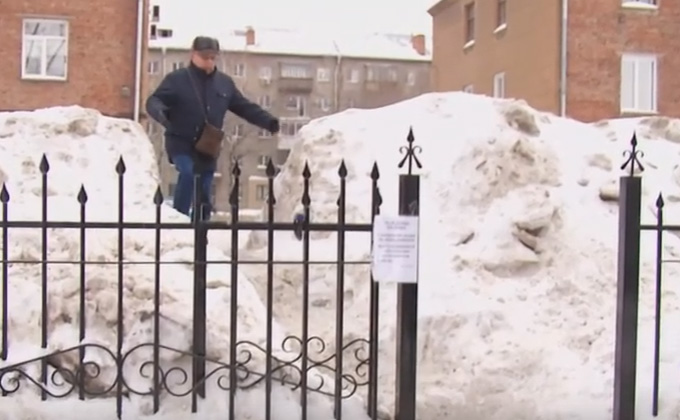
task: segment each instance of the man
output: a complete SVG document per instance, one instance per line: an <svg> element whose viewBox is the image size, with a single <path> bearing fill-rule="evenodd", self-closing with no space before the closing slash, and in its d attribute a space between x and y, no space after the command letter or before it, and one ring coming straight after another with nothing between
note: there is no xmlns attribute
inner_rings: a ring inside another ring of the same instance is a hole
<svg viewBox="0 0 680 420"><path fill-rule="evenodd" d="M217 39L201 36L193 40L190 66L176 70L168 74L147 100L146 107L148 114L165 128L165 147L170 163L174 165L178 173L173 205L175 209L184 214L190 215L194 191L194 173L199 175L204 220L208 220L211 212L211 190L217 158L203 154L195 149L195 143L200 137L206 122L215 127L223 127L226 112L230 111L251 123L274 134L279 131L279 120L256 104L246 99L236 86L232 78L218 70L215 62L219 54L219 43Z"/></svg>

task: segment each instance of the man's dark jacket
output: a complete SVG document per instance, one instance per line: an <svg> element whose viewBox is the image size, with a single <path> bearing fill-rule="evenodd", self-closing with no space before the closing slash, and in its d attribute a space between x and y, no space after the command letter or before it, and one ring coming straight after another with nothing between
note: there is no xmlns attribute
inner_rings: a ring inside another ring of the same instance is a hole
<svg viewBox="0 0 680 420"><path fill-rule="evenodd" d="M236 86L231 77L217 70L209 74L191 64L189 67L176 70L168 74L147 100L146 109L149 115L165 127L165 146L170 162L176 156L184 154L194 156L194 144L200 135L207 117L208 122L217 127L223 126L227 111L230 111L254 125L271 131L277 122L276 118L256 104L246 99ZM202 103L205 107L205 114L202 108Z"/></svg>

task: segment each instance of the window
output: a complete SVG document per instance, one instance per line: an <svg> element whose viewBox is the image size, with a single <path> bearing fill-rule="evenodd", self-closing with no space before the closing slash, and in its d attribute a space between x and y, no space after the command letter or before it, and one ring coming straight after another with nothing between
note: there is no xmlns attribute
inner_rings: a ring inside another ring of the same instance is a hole
<svg viewBox="0 0 680 420"><path fill-rule="evenodd" d="M360 74L358 69L351 69L348 73L348 81L351 83L359 83L360 78Z"/></svg>
<svg viewBox="0 0 680 420"><path fill-rule="evenodd" d="M305 123L298 121L285 121L281 123L281 135L286 136L296 136L299 131L305 124Z"/></svg>
<svg viewBox="0 0 680 420"><path fill-rule="evenodd" d="M297 110L297 116L305 116L305 101L303 97L297 96L290 96L286 98L285 108L289 110Z"/></svg>
<svg viewBox="0 0 680 420"><path fill-rule="evenodd" d="M621 65L621 81L620 104L622 112L656 112L657 108L657 56L645 54L622 54Z"/></svg>
<svg viewBox="0 0 680 420"><path fill-rule="evenodd" d="M260 106L265 109L269 109L271 106L271 97L268 95L264 95L260 97L258 101Z"/></svg>
<svg viewBox="0 0 680 420"><path fill-rule="evenodd" d="M155 75L159 73L160 72L160 68L161 66L159 61L149 61L148 66L148 73L151 75Z"/></svg>
<svg viewBox="0 0 680 420"><path fill-rule="evenodd" d="M317 81L322 82L326 82L330 81L330 70L327 68L318 68L317 71Z"/></svg>
<svg viewBox="0 0 680 420"><path fill-rule="evenodd" d="M245 77L246 73L246 68L245 64L241 63L238 63L234 65L233 70L233 76L236 77Z"/></svg>
<svg viewBox="0 0 680 420"><path fill-rule="evenodd" d="M244 125L242 124L235 124L232 129L233 137L238 138L240 138L244 136Z"/></svg>
<svg viewBox="0 0 680 420"><path fill-rule="evenodd" d="M304 65L290 64L282 64L280 70L281 74L279 75L283 78L298 79L308 79L313 78L309 67Z"/></svg>
<svg viewBox="0 0 680 420"><path fill-rule="evenodd" d="M265 185L257 185L255 191L256 199L259 201L265 201L267 198L267 189Z"/></svg>
<svg viewBox="0 0 680 420"><path fill-rule="evenodd" d="M259 71L259 78L263 80L271 80L272 76L272 71L271 67L265 66L266 67L261 67Z"/></svg>
<svg viewBox="0 0 680 420"><path fill-rule="evenodd" d="M505 73L499 73L494 75L493 82L493 96L496 98L505 98Z"/></svg>
<svg viewBox="0 0 680 420"><path fill-rule="evenodd" d="M180 62L173 62L172 65L172 69L173 71L178 70L185 67L185 63L182 61L178 61Z"/></svg>
<svg viewBox="0 0 680 420"><path fill-rule="evenodd" d="M160 17L160 6L156 5L155 4L152 8L152 12L151 21L154 22L158 22Z"/></svg>
<svg viewBox="0 0 680 420"><path fill-rule="evenodd" d="M388 72L388 80L391 82L397 82L398 80L398 72L394 69L389 69Z"/></svg>
<svg viewBox="0 0 680 420"><path fill-rule="evenodd" d="M507 14L506 10L507 6L507 0L497 0L497 7L496 16L497 20L496 23L497 31L502 29L506 27L507 21Z"/></svg>
<svg viewBox="0 0 680 420"><path fill-rule="evenodd" d="M466 45L468 45L474 42L475 32L475 4L473 1L472 3L466 4L464 9L465 13L465 36L464 41Z"/></svg>
<svg viewBox="0 0 680 420"><path fill-rule="evenodd" d="M271 138L272 136L271 132L265 129L259 129L258 133L258 137L261 138Z"/></svg>
<svg viewBox="0 0 680 420"><path fill-rule="evenodd" d="M658 6L658 0L622 0L622 5L625 7L642 7L640 8L654 7L654 8Z"/></svg>
<svg viewBox="0 0 680 420"><path fill-rule="evenodd" d="M467 93L472 93L474 92L474 88L472 84L467 84L469 85L465 85L462 90Z"/></svg>
<svg viewBox="0 0 680 420"><path fill-rule="evenodd" d="M269 156L264 155L260 155L258 158L258 166L259 168L263 168L266 167L269 161Z"/></svg>
<svg viewBox="0 0 680 420"><path fill-rule="evenodd" d="M411 71L409 71L407 75L407 84L410 86L414 86L416 83L416 76L415 72Z"/></svg>
<svg viewBox="0 0 680 420"><path fill-rule="evenodd" d="M331 102L328 98L322 97L319 101L319 105L322 111L326 112L330 110L331 106Z"/></svg>
<svg viewBox="0 0 680 420"><path fill-rule="evenodd" d="M22 62L22 78L29 79L67 80L68 45L68 21L28 19L23 21Z"/></svg>

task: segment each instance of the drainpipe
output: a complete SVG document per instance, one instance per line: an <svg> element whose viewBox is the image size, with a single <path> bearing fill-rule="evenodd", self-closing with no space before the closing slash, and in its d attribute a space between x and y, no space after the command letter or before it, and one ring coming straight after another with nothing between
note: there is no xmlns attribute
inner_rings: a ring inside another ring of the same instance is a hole
<svg viewBox="0 0 680 420"><path fill-rule="evenodd" d="M143 36L145 36L144 27L144 11L145 0L138 0L137 17L137 30L136 39L135 62L134 111L133 118L135 122L139 122L140 118L141 101L142 91L141 93L142 63Z"/></svg>
<svg viewBox="0 0 680 420"><path fill-rule="evenodd" d="M560 114L562 117L566 117L567 105L567 68L568 46L568 35L567 31L568 27L568 0L562 0L561 21L561 32L560 39L561 37L560 54Z"/></svg>
<svg viewBox="0 0 680 420"><path fill-rule="evenodd" d="M334 44L336 51L336 62L334 74L334 104L335 112L339 112L340 108L340 84L342 76L341 69L342 59L342 55L340 49L335 41Z"/></svg>

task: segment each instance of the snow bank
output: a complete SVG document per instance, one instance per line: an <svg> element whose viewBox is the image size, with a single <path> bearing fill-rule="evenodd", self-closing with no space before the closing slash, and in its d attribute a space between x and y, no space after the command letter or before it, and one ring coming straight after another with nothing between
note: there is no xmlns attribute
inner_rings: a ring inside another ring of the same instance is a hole
<svg viewBox="0 0 680 420"><path fill-rule="evenodd" d="M88 194L88 220L117 221L118 176L115 170L120 155L125 158L125 219L131 221L153 221L156 210L152 200L158 184L157 169L152 147L140 126L129 121L104 117L97 112L76 107L64 107L28 112L0 113L0 173L10 193L10 220L39 220L41 213L41 177L39 169L41 157L45 153L50 165L48 183L48 215L50 220L78 220L80 213L76 198L82 182ZM191 231L163 232L160 260L178 263L161 267L161 344L182 351L191 352L193 288L193 239ZM40 354L40 323L41 267L35 264L11 264L9 272L9 364L23 361ZM74 264L56 264L49 267L48 353L78 345L78 319L79 267ZM87 266L87 343L96 343L116 351L117 269L115 264ZM82 403L71 400L39 404L35 386L24 383L16 395L3 399L0 419L115 418L115 409L111 398ZM126 265L124 272L125 338L124 351L142 343L153 343L153 265ZM208 358L228 363L230 278L228 266L214 264L208 268L207 327ZM263 344L266 311L248 277L239 273L239 339ZM9 259L14 260L41 261L40 230L10 230ZM48 260L77 261L79 257L79 232L57 229L48 233ZM113 231L89 231L87 238L87 261L114 262L117 258L117 233ZM124 237L124 257L127 262L154 261L153 232L127 231ZM263 419L263 389L257 389L238 393L238 419ZM299 397L289 390L275 386L276 420L297 419ZM89 384L90 389L104 389L114 382L115 374L114 361L103 352L89 349L86 359L99 363L104 369L101 376ZM147 390L151 382L139 374L142 364L152 359L150 351L133 353L126 367L126 380L137 390ZM208 385L211 397L200 405L201 418L225 418L227 395L212 383ZM188 399L168 397L161 402L162 418L188 418ZM135 419L150 413L150 400L131 397L134 403L124 402L125 418ZM310 415L317 419L332 419L332 410L327 400L311 395ZM175 366L190 367L190 360L178 353L161 351L162 364L165 370ZM184 216L164 205L161 216L167 221L185 221ZM77 363L77 353L71 353L53 362L68 368ZM211 248L207 259L229 261L224 252ZM275 323L273 341L279 345L287 333ZM255 352L253 369L263 370L264 355ZM38 364L29 366L28 373L39 379ZM188 390L177 383L175 392ZM5 386L10 387L9 378L5 378Z"/></svg>
<svg viewBox="0 0 680 420"><path fill-rule="evenodd" d="M375 160L380 166L384 213L396 213L399 148L404 145L409 126L413 126L417 144L422 146L421 216L422 244L420 273L419 386L419 417L430 420L467 419L579 419L608 418L612 405L616 279L617 204L619 168L634 128L645 153L644 200L646 222L653 219L653 204L660 189L669 197L680 197L680 179L678 169L680 122L667 119L621 120L589 125L535 111L522 102L458 93L430 94L376 110L352 110L314 121L305 127L277 181L277 219L289 221L301 207L301 173L306 160L310 166L313 221L335 221L338 186L337 168L343 157L348 168L348 222L370 220L370 169ZM654 234L643 234L639 352L638 419L651 418L653 322ZM677 418L680 408L680 389L671 373L680 370L678 282L665 282L661 362L661 419ZM381 411L390 410L393 403L395 292L391 285L381 288ZM312 268L312 332L332 341L335 326L328 322L335 310L335 267L318 265ZM349 266L345 297L347 338L367 336L369 299L368 267ZM277 295L281 301L299 302L300 269L289 266L279 269ZM335 236L319 234L312 245L312 259L329 261L335 258ZM302 247L288 233L276 236L277 259L300 259ZM349 239L347 258L368 260L368 238L358 234ZM279 320L292 331L299 327L298 311L278 312ZM665 252L671 257L680 253L676 236L665 237ZM255 233L250 241L252 257L263 255L262 238ZM261 293L262 271L246 270ZM677 200L667 200L669 218L678 218ZM673 279L679 272L673 264L664 266L666 280Z"/></svg>

